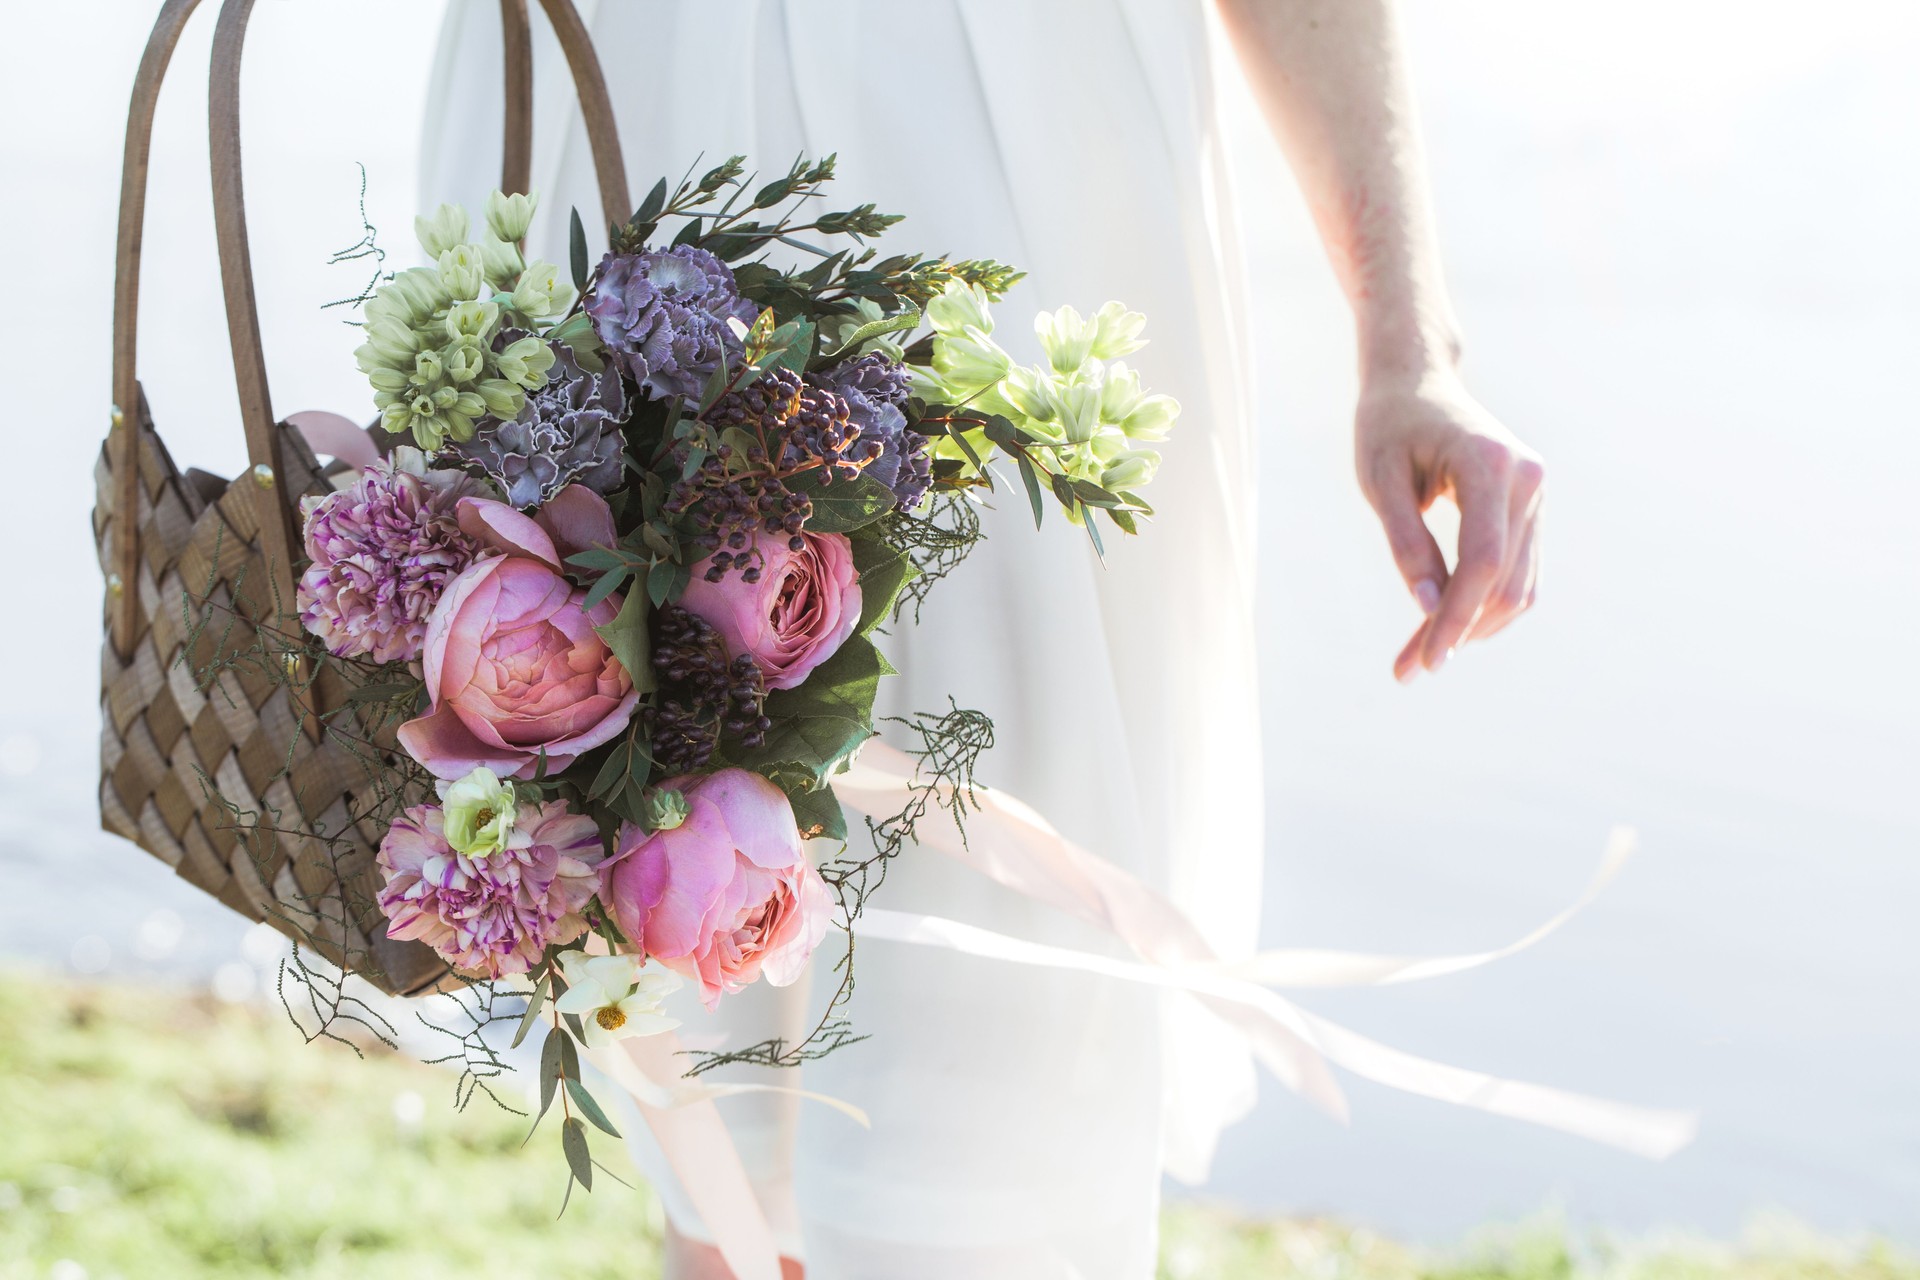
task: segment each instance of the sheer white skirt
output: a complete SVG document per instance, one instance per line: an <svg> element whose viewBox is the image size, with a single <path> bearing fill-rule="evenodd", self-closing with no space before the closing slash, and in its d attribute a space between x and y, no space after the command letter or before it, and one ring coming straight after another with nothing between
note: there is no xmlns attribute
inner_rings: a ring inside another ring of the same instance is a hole
<svg viewBox="0 0 1920 1280"><path fill-rule="evenodd" d="M583 5L611 85L636 201L652 181L741 152L763 171L783 169L796 154L839 153L838 207L870 201L907 217L880 246L999 258L1031 273L998 309L1003 344L1031 359L1033 311L1070 302L1086 313L1113 297L1148 314L1150 346L1129 361L1185 407L1149 496L1160 513L1136 540L1110 535L1103 569L1082 533L1054 517L1037 533L1017 484L985 515L991 538L882 646L903 674L884 683L882 711L945 710L948 697L992 715L999 735L981 776L1032 803L1068 835L1171 894L1228 957L1252 950L1258 923L1262 798L1252 621L1252 465L1237 258L1213 122L1206 15L1201 4L1171 0L608 0ZM1218 1131L1252 1105L1249 1057L1195 1005L1108 982L874 940L861 945L852 1019L871 1038L804 1068L804 1084L867 1109L870 1133L829 1110L762 1096L722 1104L783 1242L822 1280L976 1277L1141 1280L1152 1275L1160 1173L1203 1178ZM491 0L453 0L440 51L427 126L422 201L479 200L497 173L499 32ZM927 852L896 860L877 901L1060 945L1110 947L1090 929ZM562 262L569 205L595 222L591 167L559 54L536 19L536 247ZM831 941L805 985L732 997L716 1017L689 1006L686 1035L740 1045L809 1028L833 981ZM634 1144L679 1227L699 1236L697 1220L645 1141Z"/></svg>

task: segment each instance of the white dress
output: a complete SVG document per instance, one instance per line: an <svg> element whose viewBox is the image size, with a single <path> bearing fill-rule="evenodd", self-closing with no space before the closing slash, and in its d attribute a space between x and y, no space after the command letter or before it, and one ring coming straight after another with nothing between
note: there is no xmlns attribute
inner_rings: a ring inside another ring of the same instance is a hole
<svg viewBox="0 0 1920 1280"><path fill-rule="evenodd" d="M604 0L582 6L608 75L635 201L655 179L740 152L763 171L783 170L796 154L839 153L838 208L868 201L906 216L880 246L1004 260L1031 273L996 310L999 337L1020 358L1033 358L1032 313L1071 302L1086 313L1113 297L1148 315L1149 346L1129 361L1185 407L1148 495L1160 513L1136 540L1110 535L1107 567L1056 513L1037 534L1016 480L987 516L990 539L931 596L920 624L882 639L901 676L884 683L882 711L945 710L947 695L993 716L999 734L981 776L1033 804L1066 834L1170 894L1228 958L1256 943L1263 804L1253 637L1253 476L1238 261L1214 120L1206 12L1195 0ZM721 1104L784 1246L819 1280L1145 1279L1153 1274L1160 1174L1202 1179L1219 1130L1252 1105L1254 1076L1246 1051L1186 1000L1102 980L873 940L862 945L851 1018L870 1039L804 1068L804 1084L867 1109L870 1133L828 1109L758 1095ZM497 175L499 26L492 0L452 0L431 94L421 201L478 201ZM906 852L894 865L877 904L955 918L1040 942L1111 949L1090 927L1022 898L933 853ZM593 226L600 206L562 58L536 18L535 246L562 263L570 204ZM689 1040L724 1028L732 1046L809 1026L832 978L818 956L814 988L756 989L688 1022ZM635 1144L679 1226L697 1236L702 1228L644 1142Z"/></svg>

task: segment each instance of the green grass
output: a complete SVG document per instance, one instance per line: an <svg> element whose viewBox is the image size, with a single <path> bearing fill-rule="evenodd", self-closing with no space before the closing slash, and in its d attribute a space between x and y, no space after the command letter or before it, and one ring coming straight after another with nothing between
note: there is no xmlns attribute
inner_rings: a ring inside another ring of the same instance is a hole
<svg viewBox="0 0 1920 1280"><path fill-rule="evenodd" d="M0 1280L137 1280L542 1278L645 1280L658 1274L659 1211L648 1192L605 1183L556 1218L565 1175L551 1133L521 1149L527 1123L480 1102L463 1115L450 1108L451 1076L387 1052L360 1062L338 1045L303 1046L284 1021L259 1011L158 990L73 985L13 970L0 980ZM1196 1206L1174 1206L1164 1220L1162 1280L1920 1280L1920 1265L1885 1248L1790 1236L1733 1247L1678 1241L1618 1247L1574 1238L1548 1220L1437 1255L1412 1250L1369 1232L1320 1221L1251 1221ZM620 1144L601 1141L596 1154L632 1181ZM424 1101L417 1124L403 1120L408 1094Z"/></svg>

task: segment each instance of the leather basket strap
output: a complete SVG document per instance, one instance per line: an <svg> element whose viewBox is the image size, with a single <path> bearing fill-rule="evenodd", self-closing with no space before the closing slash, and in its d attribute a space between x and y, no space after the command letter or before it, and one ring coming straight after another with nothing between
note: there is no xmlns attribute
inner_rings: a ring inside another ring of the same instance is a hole
<svg viewBox="0 0 1920 1280"><path fill-rule="evenodd" d="M226 0L216 28L210 82L209 117L217 236L234 363L263 547L285 607L291 606L295 497L285 487L259 332L245 220L238 120L240 55L253 0ZM111 567L118 580L108 620L115 651L129 656L143 628L137 583L140 480L138 438L141 403L136 361L138 298L151 134L160 88L179 37L199 0L165 0L135 77L125 141L116 258L111 424L107 454L115 477ZM570 0L541 0L574 75L609 224L624 219L629 209L624 167L605 81L589 35ZM505 69L502 190L525 191L530 173L532 122L532 57L526 0L501 0Z"/></svg>

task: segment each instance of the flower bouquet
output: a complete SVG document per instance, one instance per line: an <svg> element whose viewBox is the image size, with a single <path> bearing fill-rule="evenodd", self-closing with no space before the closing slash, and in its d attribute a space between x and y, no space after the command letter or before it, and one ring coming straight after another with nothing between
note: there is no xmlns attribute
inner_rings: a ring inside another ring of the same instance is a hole
<svg viewBox="0 0 1920 1280"><path fill-rule="evenodd" d="M1020 275L1001 263L880 254L868 243L898 220L869 206L818 213L832 157L756 185L737 158L671 187L662 179L593 264L578 213L571 219L571 272L522 256L535 197L495 192L480 224L447 205L415 223L430 264L397 272L365 297L360 362L381 412L382 458L305 501L298 615L361 725L391 722L366 755L389 826L379 846L377 903L389 937L428 944L467 987L461 1055L477 1087L502 1066L483 1030L506 1015L520 1019L515 1046L545 1019L541 1113L562 1097L564 1145L575 1181L592 1184L584 1120L613 1131L577 1070L577 1051L673 1028L661 999L689 982L709 1009L753 982L794 983L835 918L848 932L932 793L854 836L829 783L874 732L875 690L892 669L874 640L966 556L999 470L1017 478L1037 524L1054 505L1100 549L1102 522L1133 534L1176 403L1146 392L1120 358L1138 349L1144 318L1111 303L1089 318L1067 308L1037 318L1045 364L1019 366L995 340L991 306ZM955 707L901 721L933 778L965 783L992 727L980 713ZM851 950L824 1018L807 1040L690 1059L695 1073L727 1060L789 1065L848 1042Z"/></svg>

